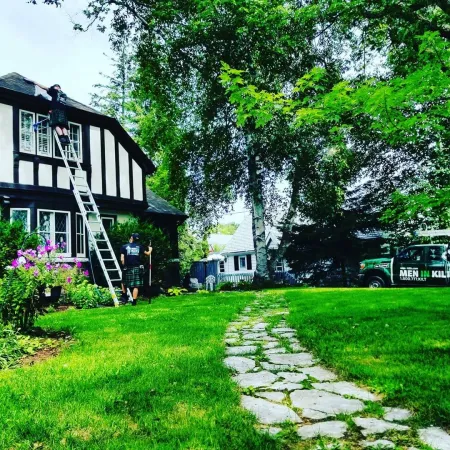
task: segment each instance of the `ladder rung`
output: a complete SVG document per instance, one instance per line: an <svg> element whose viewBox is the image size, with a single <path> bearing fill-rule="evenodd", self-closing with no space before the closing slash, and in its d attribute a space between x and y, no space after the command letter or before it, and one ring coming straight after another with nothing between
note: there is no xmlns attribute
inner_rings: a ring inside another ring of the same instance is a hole
<svg viewBox="0 0 450 450"><path fill-rule="evenodd" d="M114 261L114 259L103 259L104 262Z"/></svg>
<svg viewBox="0 0 450 450"><path fill-rule="evenodd" d="M111 282L116 281L122 281L122 279L110 279Z"/></svg>
<svg viewBox="0 0 450 450"><path fill-rule="evenodd" d="M119 271L119 269L115 268L113 269L107 269L105 270L109 272L114 271Z"/></svg>

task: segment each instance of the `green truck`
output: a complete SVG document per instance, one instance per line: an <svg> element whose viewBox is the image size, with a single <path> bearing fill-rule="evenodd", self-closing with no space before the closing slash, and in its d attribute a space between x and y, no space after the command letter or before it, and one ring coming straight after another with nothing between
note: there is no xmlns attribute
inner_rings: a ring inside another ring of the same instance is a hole
<svg viewBox="0 0 450 450"><path fill-rule="evenodd" d="M392 258L386 258L368 259L360 262L359 281L360 285L372 288L378 288L392 286L448 286L450 283L450 250L448 244L427 244L423 245L412 245L403 250Z"/></svg>

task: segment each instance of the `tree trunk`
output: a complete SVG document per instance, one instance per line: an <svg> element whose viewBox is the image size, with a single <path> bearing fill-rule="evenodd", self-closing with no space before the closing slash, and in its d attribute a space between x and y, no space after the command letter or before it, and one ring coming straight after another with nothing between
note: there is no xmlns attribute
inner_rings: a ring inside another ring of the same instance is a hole
<svg viewBox="0 0 450 450"><path fill-rule="evenodd" d="M264 205L262 191L261 171L259 165L259 158L255 153L253 149L250 149L248 159L248 170L249 182L248 191L249 197L252 207L252 221L253 237L256 256L256 269L254 279L254 284L260 284L261 281L269 279L265 230L264 215Z"/></svg>
<svg viewBox="0 0 450 450"><path fill-rule="evenodd" d="M277 250L274 251L270 260L269 265L270 272L272 275L275 271L276 265L276 260L283 260L288 244L288 240L294 224L293 220L294 220L298 207L298 199L301 177L301 171L299 166L297 165L294 170L292 181L292 189L289 207L283 220L281 228L282 232Z"/></svg>

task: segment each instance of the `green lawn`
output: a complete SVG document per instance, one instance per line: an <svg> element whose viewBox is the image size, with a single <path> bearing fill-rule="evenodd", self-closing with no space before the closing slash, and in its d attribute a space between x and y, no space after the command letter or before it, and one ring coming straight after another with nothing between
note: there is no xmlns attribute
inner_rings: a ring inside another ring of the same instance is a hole
<svg viewBox="0 0 450 450"><path fill-rule="evenodd" d="M344 378L356 380L376 389L385 396L383 404L387 406L402 405L416 411L416 419L419 424L435 424L450 428L450 289L412 289L308 289L287 291L286 296L290 304L291 314L287 319L298 331L300 341L322 359L326 365L335 368Z"/></svg>
<svg viewBox="0 0 450 450"><path fill-rule="evenodd" d="M74 310L51 314L41 319L37 325L50 328L70 330L76 339L75 344L56 357L31 367L0 372L0 448L5 449L148 449L153 448L173 450L178 448L201 449L274 449L279 447L271 438L260 436L253 428L253 419L239 408L239 394L222 362L224 355L223 337L227 324L255 295L249 294L221 294L206 296L188 296L158 300L152 305L79 311Z"/></svg>

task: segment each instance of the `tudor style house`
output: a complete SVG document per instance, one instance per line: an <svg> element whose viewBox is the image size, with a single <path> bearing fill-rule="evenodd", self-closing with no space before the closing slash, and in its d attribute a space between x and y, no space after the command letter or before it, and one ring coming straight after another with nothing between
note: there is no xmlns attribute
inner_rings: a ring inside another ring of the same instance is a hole
<svg viewBox="0 0 450 450"><path fill-rule="evenodd" d="M0 77L0 201L4 217L22 221L28 231L36 230L45 237L55 242L64 244L65 251L64 256L68 259L76 257L82 259L87 257L87 236L77 204L71 189L69 177L51 131L48 127L41 127L34 133L33 124L46 118L50 104L44 91L25 81L23 75L11 73ZM106 228L115 223L125 221L132 215L145 217L166 231L172 242L172 259L178 258L177 227L188 217L146 188L146 177L156 171L153 163L120 125L118 121L72 99L68 99L68 114L71 140L100 211Z"/></svg>

